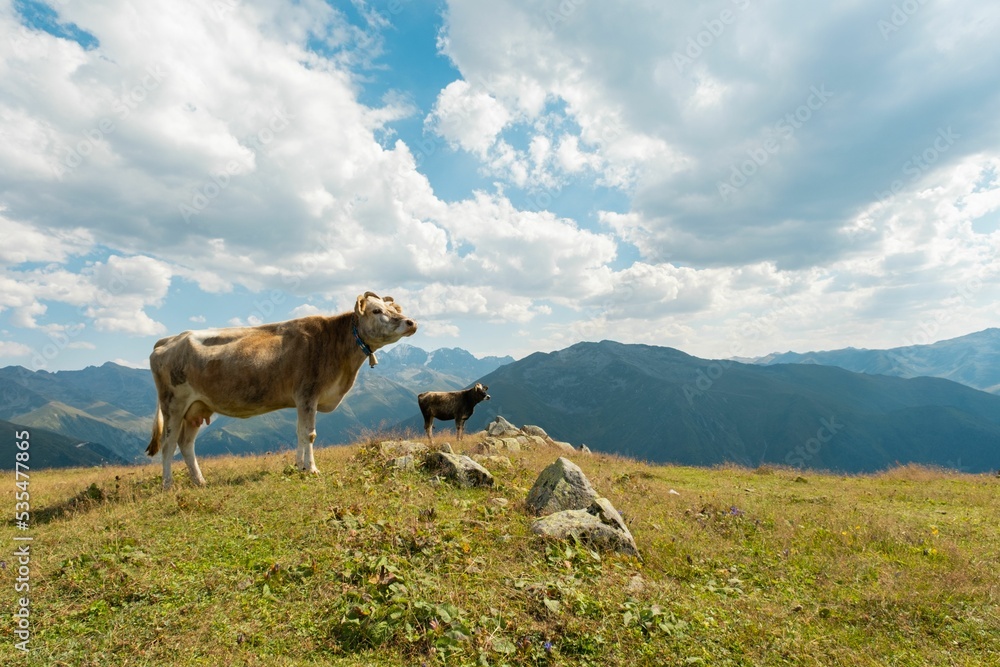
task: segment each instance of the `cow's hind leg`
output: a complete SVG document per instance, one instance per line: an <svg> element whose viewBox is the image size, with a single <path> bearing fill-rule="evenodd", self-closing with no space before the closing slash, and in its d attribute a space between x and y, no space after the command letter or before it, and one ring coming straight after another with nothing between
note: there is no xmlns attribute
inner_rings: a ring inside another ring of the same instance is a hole
<svg viewBox="0 0 1000 667"><path fill-rule="evenodd" d="M433 426L434 416L425 416L424 421L425 431L427 435L429 443L433 445Z"/></svg>
<svg viewBox="0 0 1000 667"><path fill-rule="evenodd" d="M316 436L315 424L316 420L316 403L311 403L297 406L297 435L298 445L296 459L297 468L302 471L316 473L320 472L315 464L313 447Z"/></svg>
<svg viewBox="0 0 1000 667"><path fill-rule="evenodd" d="M465 420L457 419L456 424L457 440L461 440L463 436L464 430L464 426Z"/></svg>
<svg viewBox="0 0 1000 667"><path fill-rule="evenodd" d="M182 423L181 435L178 440L178 444L182 455L188 468L191 479L193 483L199 486L205 485L205 480L200 470L194 451L194 442L200 427L196 422L193 426L191 422L186 421Z"/></svg>
<svg viewBox="0 0 1000 667"><path fill-rule="evenodd" d="M205 484L205 480L200 470L194 451L194 441L202 424L209 424L212 413L211 409L201 401L195 401L186 411L182 422L180 434L178 438L178 444L182 455L188 468L191 479L194 484L201 486Z"/></svg>

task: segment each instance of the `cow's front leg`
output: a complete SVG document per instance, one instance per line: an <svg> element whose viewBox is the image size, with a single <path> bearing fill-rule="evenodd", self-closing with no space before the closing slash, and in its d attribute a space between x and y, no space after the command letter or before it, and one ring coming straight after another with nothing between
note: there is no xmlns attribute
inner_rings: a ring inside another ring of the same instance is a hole
<svg viewBox="0 0 1000 667"><path fill-rule="evenodd" d="M297 424L297 438L298 444L296 461L297 469L312 473L320 473L315 464L313 446L316 436L315 428L317 407L314 401L306 404L300 404L297 408L298 419Z"/></svg>

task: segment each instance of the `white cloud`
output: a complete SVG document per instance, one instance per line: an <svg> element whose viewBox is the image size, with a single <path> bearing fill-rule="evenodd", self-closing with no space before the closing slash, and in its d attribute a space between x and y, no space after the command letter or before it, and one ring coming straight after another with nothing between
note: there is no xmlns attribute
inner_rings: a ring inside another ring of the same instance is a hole
<svg viewBox="0 0 1000 667"><path fill-rule="evenodd" d="M488 151L494 144L498 135L511 119L511 115L504 106L487 92L474 90L470 84L462 79L453 82L444 88L439 95L433 111L427 121L440 136L466 150L485 157Z"/></svg>
<svg viewBox="0 0 1000 667"><path fill-rule="evenodd" d="M559 109L580 128L574 136L588 147L584 161L563 138L559 164L569 174L585 166L600 173L597 181L632 193L631 216L620 218L619 234L651 261L678 260L692 266L727 265L773 261L787 267L829 262L853 250L836 235L841 224L901 174L901 164L932 146L945 117L959 137L926 168L933 173L985 145L997 152L997 116L979 110L998 107L997 76L983 54L998 54L1000 47L984 33L984 26L1000 27L1000 11L982 11L970 0L921 8L921 17L884 40L877 27L887 8L861 4L815 10L744 2L686 6L644 3L540 5L508 0L486 3L457 0L449 2L443 46L467 80L503 104L512 116L511 128ZM847 52L833 45L849 38L860 46ZM526 184L511 173L510 184ZM502 146L506 131L495 140Z"/></svg>
<svg viewBox="0 0 1000 667"><path fill-rule="evenodd" d="M289 313L292 318L298 318L315 315L320 315L324 314L321 309L312 304L302 304L292 309L290 313Z"/></svg>
<svg viewBox="0 0 1000 667"><path fill-rule="evenodd" d="M328 2L135 4L111 0L99 3L58 3L55 10L98 38L94 50L20 25L10 4L0 9L0 67L0 235L15 240L0 247L0 317L35 336L74 326L141 336L162 335L176 276L211 294L275 289L295 297L292 316L315 312L312 301L350 308L358 292L391 290L428 336L455 336L487 326L498 345L509 345L513 325L533 344L568 344L594 336L682 345L702 354L727 354L735 331L754 325L759 333L741 338L748 353L777 339L808 346L897 342L930 317L941 334L995 322L1000 157L994 39L999 13L964 1L921 8L921 16L885 41L876 26L887 8L860 4L815 9L737 2L709 4L449 2L439 45L463 77L423 96L437 96L423 127L468 155L496 185L487 191L439 195L432 186L450 178L444 150L430 180L417 165L421 146L394 141L394 122L417 109L411 90L393 91L375 108L358 100L369 77L376 79L393 19L359 3L353 24ZM514 203L571 186L573 195L612 187L617 203L557 200L553 209L598 217L600 226L553 211L523 211ZM683 67L673 58L725 8L736 17ZM756 167L725 201L718 192L749 159ZM957 135L947 146L936 140L947 126ZM808 120L781 126L804 107ZM236 325L270 318L242 313ZM934 155L915 170L911 155Z"/></svg>
<svg viewBox="0 0 1000 667"><path fill-rule="evenodd" d="M0 357L21 357L31 355L33 350L28 346L21 343L9 341L0 341Z"/></svg>
<svg viewBox="0 0 1000 667"><path fill-rule="evenodd" d="M115 364L132 368L141 369L148 369L149 365L148 360L137 361L121 358L120 357L112 360Z"/></svg>
<svg viewBox="0 0 1000 667"><path fill-rule="evenodd" d="M0 235L6 240L0 248L0 265L15 265L30 262L62 262L71 256L84 254L90 250L93 244L93 238L89 231L80 228L64 230L48 230L7 218L0 207Z"/></svg>
<svg viewBox="0 0 1000 667"><path fill-rule="evenodd" d="M420 321L421 334L430 338L458 338L460 334L460 329L457 325L445 320L438 320L431 319Z"/></svg>

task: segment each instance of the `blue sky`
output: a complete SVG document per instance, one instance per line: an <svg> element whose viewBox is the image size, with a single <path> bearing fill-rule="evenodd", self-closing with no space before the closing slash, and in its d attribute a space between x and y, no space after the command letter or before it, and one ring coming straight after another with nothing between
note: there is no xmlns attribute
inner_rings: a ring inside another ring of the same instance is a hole
<svg viewBox="0 0 1000 667"><path fill-rule="evenodd" d="M151 3L0 0L0 365L69 370L110 360L142 367L156 339L185 329L243 325L346 310L364 290L392 295L422 327L411 344L517 357L599 339L672 346L703 357L756 356L776 351L901 346L960 335L998 324L1000 212L1000 9L976 1L836 2L823 6L749 0L596 3L592 0L351 2L234 0Z"/></svg>

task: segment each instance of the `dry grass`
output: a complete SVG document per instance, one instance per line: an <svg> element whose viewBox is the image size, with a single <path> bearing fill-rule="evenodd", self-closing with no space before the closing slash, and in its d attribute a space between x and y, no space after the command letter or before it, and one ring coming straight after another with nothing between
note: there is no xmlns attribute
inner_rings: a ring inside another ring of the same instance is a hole
<svg viewBox="0 0 1000 667"><path fill-rule="evenodd" d="M293 453L203 461L208 487L195 489L177 464L176 491L161 492L158 465L32 473L31 653L16 652L9 614L0 663L29 665L475 665L1000 665L998 479L907 466L871 476L820 475L787 469L661 467L601 454L573 456L596 488L620 509L635 536L644 560L606 555L597 559L586 548L548 544L532 536L522 502L536 475L560 453L546 448L513 455L513 469L494 471L498 484L492 491L436 485L420 472L385 471L370 445L382 436L368 433L358 445L317 450L318 478L293 470ZM5 599L17 599L10 562L0 573ZM13 478L1 489L5 504L13 509ZM9 546L16 530L6 523L3 538Z"/></svg>

